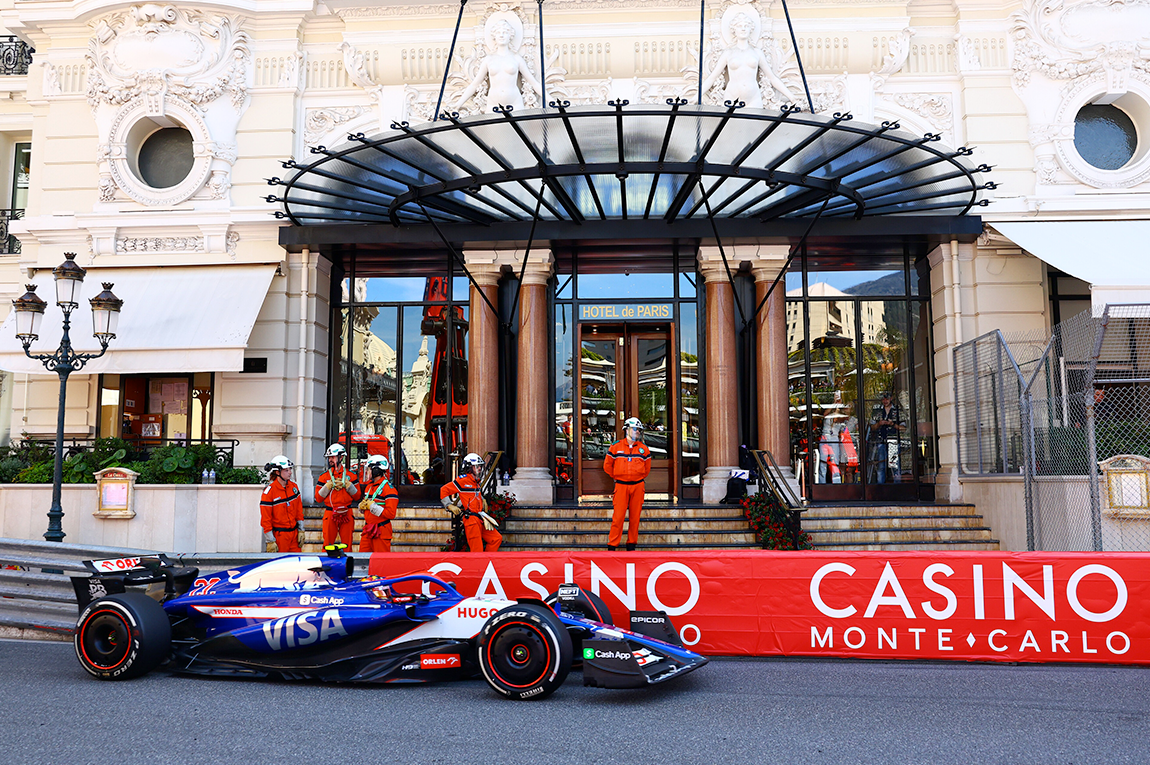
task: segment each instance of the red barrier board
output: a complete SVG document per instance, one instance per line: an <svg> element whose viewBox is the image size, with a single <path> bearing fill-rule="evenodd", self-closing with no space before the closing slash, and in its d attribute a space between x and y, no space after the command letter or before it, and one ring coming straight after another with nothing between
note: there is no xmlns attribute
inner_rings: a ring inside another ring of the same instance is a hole
<svg viewBox="0 0 1150 765"><path fill-rule="evenodd" d="M416 571L430 571L455 584L462 593L508 597L543 597L568 580L602 596L618 624L627 625L627 610L666 610L687 644L705 655L809 656L1033 662L1050 661L1150 664L1150 553L773 552L769 551L695 551L676 553L651 552L406 553L372 554L369 573L389 577Z"/></svg>

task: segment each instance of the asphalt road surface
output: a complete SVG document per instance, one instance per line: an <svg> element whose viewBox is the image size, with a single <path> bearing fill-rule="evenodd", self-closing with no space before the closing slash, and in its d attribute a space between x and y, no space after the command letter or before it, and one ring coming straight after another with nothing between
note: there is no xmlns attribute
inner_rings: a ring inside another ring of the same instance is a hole
<svg viewBox="0 0 1150 765"><path fill-rule="evenodd" d="M585 688L577 671L555 695L541 702L511 702L496 696L482 680L423 686L359 686L179 677L160 672L129 682L103 682L90 678L78 665L70 644L0 640L0 763L90 763L203 765L207 763L473 763L619 765L697 763L1142 763L1150 762L1150 670L1124 667L1028 666L889 662L776 660L718 660L674 682L645 691L613 691Z"/></svg>

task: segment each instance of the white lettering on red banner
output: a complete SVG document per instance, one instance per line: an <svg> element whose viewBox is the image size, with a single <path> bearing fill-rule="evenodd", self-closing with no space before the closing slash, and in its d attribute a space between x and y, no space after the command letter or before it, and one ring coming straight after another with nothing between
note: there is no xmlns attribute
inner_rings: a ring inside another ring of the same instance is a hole
<svg viewBox="0 0 1150 765"><path fill-rule="evenodd" d="M1150 553L771 552L750 551L634 553L625 557L576 552L477 553L437 554L400 553L372 554L371 574L387 576L420 569L448 575L463 595L496 594L510 598L541 598L571 581L603 598L618 624L626 624L629 610L666 611L686 644L707 655L804 655L1009 661L1070 661L1150 664L1150 608ZM480 618L480 608L457 615L462 618Z"/></svg>

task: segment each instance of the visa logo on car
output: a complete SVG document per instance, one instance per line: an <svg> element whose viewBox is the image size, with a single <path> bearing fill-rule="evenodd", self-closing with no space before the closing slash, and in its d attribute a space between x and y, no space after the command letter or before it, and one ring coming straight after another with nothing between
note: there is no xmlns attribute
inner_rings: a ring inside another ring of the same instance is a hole
<svg viewBox="0 0 1150 765"><path fill-rule="evenodd" d="M297 614L266 623L261 627L271 650L277 651L289 648L301 647L336 637L346 636L348 632L343 628L341 616L336 609L302 614Z"/></svg>

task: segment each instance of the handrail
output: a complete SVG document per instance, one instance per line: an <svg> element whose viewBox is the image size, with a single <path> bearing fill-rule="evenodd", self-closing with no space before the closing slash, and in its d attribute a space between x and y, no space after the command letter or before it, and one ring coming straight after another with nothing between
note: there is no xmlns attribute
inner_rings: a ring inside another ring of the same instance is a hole
<svg viewBox="0 0 1150 765"><path fill-rule="evenodd" d="M780 502L788 508L801 512L806 509L804 503L794 492L790 485L786 482L785 477L769 449L749 450L756 462L761 476L768 481L772 491ZM764 462L763 454L766 458L766 462Z"/></svg>

